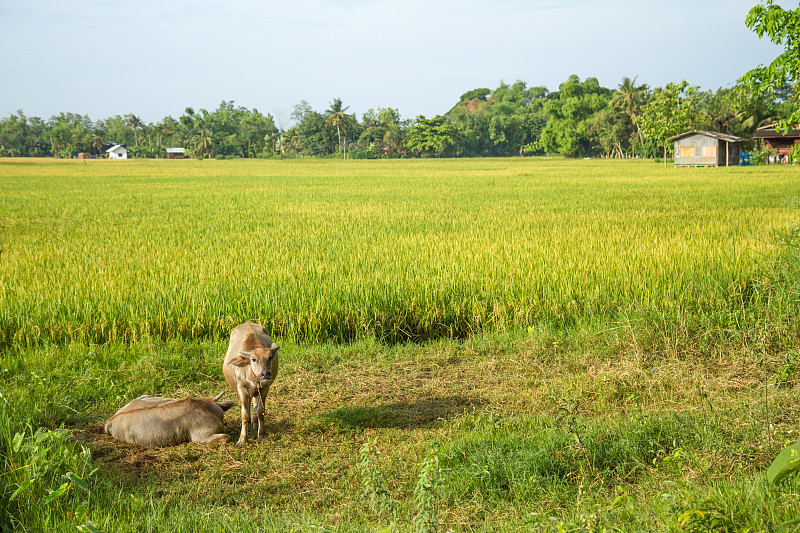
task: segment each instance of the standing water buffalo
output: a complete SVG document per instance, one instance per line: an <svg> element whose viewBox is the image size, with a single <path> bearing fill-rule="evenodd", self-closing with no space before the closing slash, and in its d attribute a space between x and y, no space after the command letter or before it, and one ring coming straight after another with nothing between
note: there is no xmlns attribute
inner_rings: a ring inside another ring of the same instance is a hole
<svg viewBox="0 0 800 533"><path fill-rule="evenodd" d="M223 364L223 374L229 386L238 394L241 404L241 433L236 445L241 446L246 443L251 406L254 410L252 424L258 423L258 443L265 438L264 403L268 391L278 372L278 346L272 340L263 326L249 322L236 327L232 332L229 345Z"/></svg>
<svg viewBox="0 0 800 533"><path fill-rule="evenodd" d="M216 402L223 393L213 398L187 398L179 400L168 398L145 395L133 400L116 412L105 424L105 432L116 439L150 448L176 445L189 441L201 444L209 444L227 442L231 439L224 431L223 417L225 412L237 403L233 401Z"/></svg>

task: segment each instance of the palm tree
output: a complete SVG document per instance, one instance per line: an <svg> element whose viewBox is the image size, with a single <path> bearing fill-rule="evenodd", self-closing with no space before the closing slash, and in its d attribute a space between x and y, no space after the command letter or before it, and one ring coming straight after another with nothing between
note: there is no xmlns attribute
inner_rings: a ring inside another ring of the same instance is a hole
<svg viewBox="0 0 800 533"><path fill-rule="evenodd" d="M272 156L275 156L276 148L276 143L278 139L278 135L277 131L272 130L268 130L264 137L264 141L267 146L271 146L272 152Z"/></svg>
<svg viewBox="0 0 800 533"><path fill-rule="evenodd" d="M135 143L138 148L138 137L137 130L143 125L140 118L131 113L127 115L127 124L133 129L135 137Z"/></svg>
<svg viewBox="0 0 800 533"><path fill-rule="evenodd" d="M638 76L632 80L628 77L624 76L621 83L618 87L618 91L612 98L612 104L620 107L630 118L636 129L641 143L644 143L643 136L637 120L636 114L647 101L647 92L649 88L646 84L636 86L635 82Z"/></svg>
<svg viewBox="0 0 800 533"><path fill-rule="evenodd" d="M201 127L197 132L195 139L196 153L200 153L204 154L206 158L210 157L210 150L212 143L212 136L210 131L206 127Z"/></svg>
<svg viewBox="0 0 800 533"><path fill-rule="evenodd" d="M156 125L153 132L156 142L156 148L159 155L156 157L160 157L163 152L164 144L164 137L169 134L173 133L171 126L165 121Z"/></svg>
<svg viewBox="0 0 800 533"><path fill-rule="evenodd" d="M99 132L95 130L95 131L90 132L89 136L89 140L92 148L99 154L103 144L103 139Z"/></svg>
<svg viewBox="0 0 800 533"><path fill-rule="evenodd" d="M343 107L342 100L339 98L335 98L332 102L330 107L325 114L326 118L326 123L330 126L336 127L339 147L340 152L342 152L341 130L346 132L345 127L348 117L344 112L350 107ZM344 153L344 157L346 160L346 150Z"/></svg>
<svg viewBox="0 0 800 533"><path fill-rule="evenodd" d="M706 121L708 128L721 133L727 133L743 137L750 137L756 128L770 122L770 106L767 99L763 96L752 96L746 86L740 84L728 89L719 89L715 95L709 97L706 111L707 115Z"/></svg>

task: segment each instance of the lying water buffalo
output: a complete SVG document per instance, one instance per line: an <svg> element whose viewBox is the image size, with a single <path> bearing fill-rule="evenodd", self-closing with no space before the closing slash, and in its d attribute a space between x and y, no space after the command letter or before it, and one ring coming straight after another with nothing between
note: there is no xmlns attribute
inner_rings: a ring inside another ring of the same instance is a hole
<svg viewBox="0 0 800 533"><path fill-rule="evenodd" d="M236 445L241 447L246 442L251 405L254 409L252 424L258 423L258 443L265 438L264 403L269 387L276 378L278 370L278 347L272 340L263 326L249 322L236 327L232 332L229 345L223 364L223 374L229 386L238 394L241 404L241 433Z"/></svg>
<svg viewBox="0 0 800 533"><path fill-rule="evenodd" d="M201 444L209 444L227 442L231 439L224 431L223 416L226 411L237 404L233 401L217 402L222 393L213 398L194 398L176 399L144 395L130 402L115 413L106 423L105 432L116 439L150 448L176 445L189 441Z"/></svg>

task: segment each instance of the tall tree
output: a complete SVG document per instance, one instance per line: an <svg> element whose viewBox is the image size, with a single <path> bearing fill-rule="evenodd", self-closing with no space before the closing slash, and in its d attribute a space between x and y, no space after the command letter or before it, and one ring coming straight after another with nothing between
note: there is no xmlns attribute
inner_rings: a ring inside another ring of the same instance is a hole
<svg viewBox="0 0 800 533"><path fill-rule="evenodd" d="M133 146L135 140L133 131L128 122L128 116L116 115L99 122L98 125L101 128L105 142L121 143L129 146Z"/></svg>
<svg viewBox="0 0 800 533"><path fill-rule="evenodd" d="M300 147L302 154L308 156L323 156L332 152L332 140L328 136L329 131L325 128L325 119L323 115L316 111L311 110L305 114L302 121L296 127L297 143Z"/></svg>
<svg viewBox="0 0 800 533"><path fill-rule="evenodd" d="M630 140L632 130L632 126L629 117L625 114L620 112L613 106L610 105L594 114L589 124L589 131L602 149L606 157L625 157L626 149L631 145Z"/></svg>
<svg viewBox="0 0 800 533"><path fill-rule="evenodd" d="M335 98L331 103L331 105L325 114L325 121L326 125L336 128L339 150L341 154L342 152L346 160L346 146L344 150L342 150L341 130L346 130L345 128L348 116L344 113L350 107L344 107L341 98Z"/></svg>
<svg viewBox="0 0 800 533"><path fill-rule="evenodd" d="M709 130L730 134L745 138L749 138L757 127L772 122L778 115L770 99L763 94L751 93L744 84L737 84L730 88L719 88L714 94L710 91L701 94L702 128Z"/></svg>
<svg viewBox="0 0 800 533"><path fill-rule="evenodd" d="M186 107L184 113L179 118L176 136L179 143L193 151L193 147L198 130L202 121L201 117L196 113L193 107Z"/></svg>
<svg viewBox="0 0 800 533"><path fill-rule="evenodd" d="M559 88L556 100L548 98L544 105L544 109L548 116L547 124L541 132L539 143L541 149L548 153L556 153L570 157L590 154L598 152L596 139L592 138L590 124L593 115L607 107L612 95L612 91L599 85L598 79L591 77L582 82L578 76L572 74Z"/></svg>
<svg viewBox="0 0 800 533"><path fill-rule="evenodd" d="M691 86L685 79L680 84L670 83L663 89L657 89L649 103L643 107L640 118L642 133L644 137L652 139L663 147L665 167L668 147L668 139L673 136L692 128L699 120L699 100L696 86Z"/></svg>
<svg viewBox="0 0 800 533"><path fill-rule="evenodd" d="M637 76L632 79L626 76L622 78L622 83L618 86L618 90L612 97L610 105L615 105L622 109L630 118L631 122L637 133L642 144L645 143L637 119L637 115L640 111L641 107L647 102L647 96L648 86L644 84L637 86L636 83Z"/></svg>
<svg viewBox="0 0 800 533"><path fill-rule="evenodd" d="M761 38L766 34L772 43L783 47L784 51L768 66L761 65L745 74L742 79L753 91L761 93L775 90L788 84L795 85L800 82L800 7L794 10L786 10L775 4L775 0L766 0L751 9L744 23ZM793 97L795 107L791 115L779 122L778 127L785 132L796 127L800 122L800 98L795 90Z"/></svg>
<svg viewBox="0 0 800 533"><path fill-rule="evenodd" d="M470 156L483 156L494 155L495 145L489 134L489 123L491 119L493 105L489 98L492 93L489 89L478 88L467 92L462 95L460 101L445 115L456 130L455 139L457 153Z"/></svg>
<svg viewBox="0 0 800 533"><path fill-rule="evenodd" d="M195 154L203 154L206 158L210 157L212 142L212 133L204 126L198 129L194 140L195 142Z"/></svg>
<svg viewBox="0 0 800 533"><path fill-rule="evenodd" d="M408 135L407 144L410 151L438 156L445 155L454 144L456 130L443 116L436 116L430 119L420 115L416 120L416 124L410 128Z"/></svg>
<svg viewBox="0 0 800 533"><path fill-rule="evenodd" d="M301 100L299 103L294 105L293 110L290 115L290 117L296 124L301 122L305 117L309 113L313 111L312 106L305 100Z"/></svg>
<svg viewBox="0 0 800 533"><path fill-rule="evenodd" d="M138 132L137 134L138 129L142 127L142 122L140 118L131 113L131 114L126 115L127 120L127 124L132 128L134 132L135 144L138 148Z"/></svg>
<svg viewBox="0 0 800 533"><path fill-rule="evenodd" d="M177 132L179 128L179 123L169 115L160 122L155 125L151 130L151 135L155 141L155 146L152 148L150 157L162 157L164 154L164 149L170 145L165 145L165 142L171 142L173 134Z"/></svg>
<svg viewBox="0 0 800 533"><path fill-rule="evenodd" d="M358 138L357 144L358 148L371 156L390 157L398 153L399 149L404 143L404 136L408 126L407 121L401 120L399 110L392 108L380 108L376 109L368 109L362 116L362 130Z"/></svg>
<svg viewBox="0 0 800 533"><path fill-rule="evenodd" d="M51 145L51 152L54 157L69 158L73 156L75 152L90 152L92 144L91 133L95 127L88 116L83 116L73 113L61 113L48 121L49 138Z"/></svg>
<svg viewBox="0 0 800 533"><path fill-rule="evenodd" d="M0 156L13 156L11 157L26 155L30 136L28 129L28 120L22 110L18 110L16 115L11 115L7 118L0 121Z"/></svg>

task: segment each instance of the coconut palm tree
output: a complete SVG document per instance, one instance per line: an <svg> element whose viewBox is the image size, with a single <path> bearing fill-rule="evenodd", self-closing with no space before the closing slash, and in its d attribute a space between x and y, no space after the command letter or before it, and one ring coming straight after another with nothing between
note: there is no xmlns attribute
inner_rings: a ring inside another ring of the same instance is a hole
<svg viewBox="0 0 800 533"><path fill-rule="evenodd" d="M198 129L195 138L195 147L196 153L202 153L206 158L210 157L210 151L212 144L212 134L207 128L203 126Z"/></svg>
<svg viewBox="0 0 800 533"><path fill-rule="evenodd" d="M89 141L91 146L97 154L99 154L103 144L103 137L98 131L94 130L89 133Z"/></svg>
<svg viewBox="0 0 800 533"><path fill-rule="evenodd" d="M135 138L135 143L138 148L138 136L137 131L143 124L140 118L131 113L127 115L127 124L133 129Z"/></svg>
<svg viewBox="0 0 800 533"><path fill-rule="evenodd" d="M343 152L344 157L346 160L346 151L342 152L342 145L341 132L344 131L346 136L346 131L345 127L349 117L344 113L350 107L344 107L341 98L335 98L331 103L330 107L325 114L325 122L330 126L336 128L340 153Z"/></svg>
<svg viewBox="0 0 800 533"><path fill-rule="evenodd" d="M641 144L644 144L644 140L637 118L637 114L643 105L647 104L647 95L649 88L646 84L636 86L636 80L638 76L631 79L624 75L621 83L618 87L617 91L613 96L610 104L621 109L625 114L629 116L636 130Z"/></svg>

